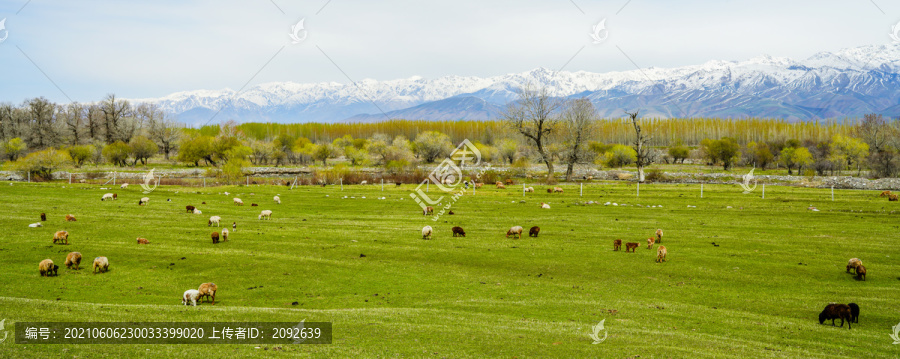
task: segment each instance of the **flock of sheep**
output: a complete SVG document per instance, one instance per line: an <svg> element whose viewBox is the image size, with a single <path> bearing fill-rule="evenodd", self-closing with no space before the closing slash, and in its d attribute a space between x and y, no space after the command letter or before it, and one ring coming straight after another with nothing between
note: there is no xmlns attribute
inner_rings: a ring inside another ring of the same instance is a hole
<svg viewBox="0 0 900 359"><path fill-rule="evenodd" d="M202 283L198 289L189 289L182 294L182 304L196 306L198 302L205 297L215 305L215 298L218 287L213 283ZM42 277L58 276L58 267L50 258L42 260L39 264L39 272ZM68 269L79 270L82 257L81 252L69 252L64 263ZM93 264L93 274L108 272L110 262L106 256L95 257ZM64 230L56 232L53 237L53 244L68 245L69 232ZM118 199L118 195L114 193L106 193L101 197L101 201L113 201ZM210 216L207 226L220 225L221 217L217 216ZM272 210L262 210L257 219L271 219ZM200 210L189 204L186 208L188 213L203 214ZM214 232L210 235L214 244L219 243L220 232ZM228 240L229 232L226 228L221 231L221 237L224 242ZM77 221L74 215L68 213L65 217L65 222L72 222ZM148 205L150 197L144 197L139 200L138 205ZM142 238L137 238L137 244L150 244L149 240ZM244 205L243 201L239 198L233 198L234 205ZM274 196L273 200L277 204L281 204L280 196ZM43 226L41 222L28 225L33 228ZM41 213L40 217L42 222L47 220L46 213ZM125 183L119 188L126 189L129 184ZM236 221L231 225L236 231ZM255 204L251 205L255 207L259 205Z"/></svg>
<svg viewBox="0 0 900 359"><path fill-rule="evenodd" d="M846 320L849 329L851 323L858 323L859 307L856 303L844 304L831 303L819 314L819 321L821 325L830 318L834 326L834 319L841 319L841 328ZM205 297L215 305L215 297L218 287L213 283L202 283L199 288L186 290L182 296L182 305L195 305ZM656 263L666 262L667 248L662 245L663 229L656 229L656 238L651 237L647 239L647 249L652 249L653 244L660 244L657 248ZM865 281L866 269L858 258L851 258L846 267L847 273L854 271L857 279ZM59 267L49 258L39 262L39 271L41 276L57 276ZM68 269L78 270L83 256L80 252L69 252L64 262ZM103 273L109 270L108 258L100 255L93 260L93 273ZM68 245L69 232L62 230L55 232L52 243ZM213 244L228 240L229 232L227 227L220 232L212 232L211 236ZM521 238L525 228L513 225L506 233L506 237ZM434 231L431 226L424 226L422 230L422 239L431 239ZM463 228L456 226L451 229L453 237L467 236ZM258 220L271 219L273 211L264 209L258 216ZM221 216L211 216L208 221L208 226L220 226ZM634 242L625 243L626 251L634 253L639 244ZM891 201L897 201L897 195L885 190L879 197L887 197ZM114 193L106 193L101 197L101 201L115 200L119 197ZM540 229L537 225L529 229L529 237L538 237ZM621 238L613 241L613 251L620 251L622 244ZM188 213L203 214L198 208L188 205L186 209ZM547 188L547 193L562 193L563 189L559 187ZM78 221L73 214L67 214L64 221L71 222ZM433 207L425 207L423 215L432 215L434 211ZM139 200L138 205L146 205L149 201L149 197L144 197ZM137 238L137 244L150 244L146 238ZM240 198L233 198L233 204L240 206L244 204ZM495 183L498 189L505 189L504 183L499 181ZM282 204L278 195L273 198L275 204ZM525 187L524 192L534 192L534 187ZM42 227L41 222L28 225L30 227ZM40 213L41 221L46 221L46 213ZM541 208L546 209L551 207L545 203L541 203ZM481 187L482 183L473 183L476 188ZM232 230L236 231L236 222L232 223ZM512 180L507 179L505 184L512 185ZM120 187L126 189L127 183ZM250 206L258 206L254 203ZM449 214L455 214L451 210Z"/></svg>

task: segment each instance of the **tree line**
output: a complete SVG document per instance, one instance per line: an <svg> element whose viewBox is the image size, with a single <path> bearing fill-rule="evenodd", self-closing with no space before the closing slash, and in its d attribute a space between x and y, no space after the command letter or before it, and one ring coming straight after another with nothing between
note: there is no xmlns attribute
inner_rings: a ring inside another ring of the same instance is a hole
<svg viewBox="0 0 900 359"><path fill-rule="evenodd" d="M738 164L760 168L782 167L791 172L829 174L854 168L858 176L865 167L878 176L897 176L900 158L900 124L874 114L855 121L790 123L779 120L670 119L666 120L641 118L638 111L624 113L621 119L602 119L587 99L560 100L547 95L545 91L525 88L496 121L450 121L436 122L395 120L372 124L273 124L228 122L189 129L153 104L133 104L111 95L96 103L59 105L42 98L29 99L18 105L0 103L0 151L12 168L46 177L56 168L67 165L82 166L88 163L133 166L159 156L158 161L201 167L208 166L225 178L240 178L243 168L253 165L260 166L317 165L378 166L393 174L416 167L445 159L462 139L470 139L482 155L482 160L523 172L536 162L544 165L550 178L557 164L565 166L566 181L573 178L575 165L584 164L612 168L635 165L643 181L644 168L654 163L683 163L688 159L711 165L721 165L725 171Z"/></svg>

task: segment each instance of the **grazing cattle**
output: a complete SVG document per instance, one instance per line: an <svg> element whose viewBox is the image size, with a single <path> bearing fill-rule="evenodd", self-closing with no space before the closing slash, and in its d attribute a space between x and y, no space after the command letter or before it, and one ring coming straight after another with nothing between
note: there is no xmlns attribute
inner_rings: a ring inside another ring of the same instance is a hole
<svg viewBox="0 0 900 359"><path fill-rule="evenodd" d="M889 201L898 201L898 195L896 194L893 194L889 195Z"/></svg>
<svg viewBox="0 0 900 359"><path fill-rule="evenodd" d="M628 243L626 243L626 253L630 251L630 252L634 253L635 249L640 245L638 243L630 242Z"/></svg>
<svg viewBox="0 0 900 359"><path fill-rule="evenodd" d="M835 326L834 319L841 319L842 321L841 327L843 327L845 321L847 321L848 329L852 329L850 325L851 311L850 306L843 304L828 304L825 308L819 315L819 320L820 324L824 324L825 320L832 320L832 325Z"/></svg>
<svg viewBox="0 0 900 359"><path fill-rule="evenodd" d="M257 207L258 205L259 204L253 203L251 203L251 207Z"/></svg>
<svg viewBox="0 0 900 359"><path fill-rule="evenodd" d="M189 205L185 207L187 213L193 213L196 208L194 206L190 205Z"/></svg>
<svg viewBox="0 0 900 359"><path fill-rule="evenodd" d="M647 241L648 245L647 249L652 249L652 245L655 243L655 239L653 238L648 238Z"/></svg>
<svg viewBox="0 0 900 359"><path fill-rule="evenodd" d="M514 183L515 182L511 179L506 179L505 182L506 185L513 185Z"/></svg>
<svg viewBox="0 0 900 359"><path fill-rule="evenodd" d="M68 222L72 222L77 221L77 220L74 215L70 214L68 214L65 216L65 220Z"/></svg>
<svg viewBox="0 0 900 359"><path fill-rule="evenodd" d="M434 208L430 206L427 206L423 211L423 215L433 215L434 211Z"/></svg>
<svg viewBox="0 0 900 359"><path fill-rule="evenodd" d="M893 193L889 190L886 190L881 193L879 197L886 197L891 195Z"/></svg>
<svg viewBox="0 0 900 359"><path fill-rule="evenodd" d="M40 216L40 220L42 221L46 221L46 215L45 213L41 213Z"/></svg>
<svg viewBox="0 0 900 359"><path fill-rule="evenodd" d="M212 243L215 244L219 243L219 237L220 237L218 232L212 232L211 235Z"/></svg>
<svg viewBox="0 0 900 359"><path fill-rule="evenodd" d="M657 239L657 243L660 243L661 245L661 239L663 235L663 231L661 229L657 229L656 232Z"/></svg>
<svg viewBox="0 0 900 359"><path fill-rule="evenodd" d="M556 193L563 193L563 189L559 187L554 187L553 192Z"/></svg>
<svg viewBox="0 0 900 359"><path fill-rule="evenodd" d="M182 298L183 305L187 305L192 304L190 305L196 306L200 293L198 290L194 289L190 289L190 290L185 291Z"/></svg>
<svg viewBox="0 0 900 359"><path fill-rule="evenodd" d="M423 239L430 239L432 234L433 230L431 226L424 226L422 230Z"/></svg>
<svg viewBox="0 0 900 359"><path fill-rule="evenodd" d="M530 228L529 233L529 237L538 237L540 230L541 229L537 226L534 226Z"/></svg>
<svg viewBox="0 0 900 359"><path fill-rule="evenodd" d="M660 245L658 248L656 262L658 263L662 262L667 261L666 257L667 253L667 250L665 246Z"/></svg>
<svg viewBox="0 0 900 359"><path fill-rule="evenodd" d="M147 239L143 238L137 238L137 244L149 244L149 241Z"/></svg>
<svg viewBox="0 0 900 359"><path fill-rule="evenodd" d="M622 243L622 241L621 239L618 239L614 240L614 251L619 251L621 247Z"/></svg>

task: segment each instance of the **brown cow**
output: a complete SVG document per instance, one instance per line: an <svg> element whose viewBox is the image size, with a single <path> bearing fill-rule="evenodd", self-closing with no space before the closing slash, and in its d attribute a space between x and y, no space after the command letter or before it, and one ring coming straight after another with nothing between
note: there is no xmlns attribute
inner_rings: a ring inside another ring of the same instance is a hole
<svg viewBox="0 0 900 359"><path fill-rule="evenodd" d="M622 240L621 239L618 239L614 240L614 251L616 251L620 250L622 244Z"/></svg>

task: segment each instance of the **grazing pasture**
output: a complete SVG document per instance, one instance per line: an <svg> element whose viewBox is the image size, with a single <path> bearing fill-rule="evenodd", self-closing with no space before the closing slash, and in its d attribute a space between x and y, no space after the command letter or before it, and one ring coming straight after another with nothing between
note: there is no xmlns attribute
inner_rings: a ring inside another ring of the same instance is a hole
<svg viewBox="0 0 900 359"><path fill-rule="evenodd" d="M10 339L0 345L0 357L31 358L64 357L204 357L210 353L238 357L420 357L701 358L894 358L899 349L889 336L900 319L900 251L894 240L900 226L900 205L878 198L880 191L837 191L832 203L829 190L768 186L764 200L758 191L744 195L738 186L706 185L702 200L697 185L642 185L639 198L633 185L602 183L587 185L581 198L577 186L564 184L553 194L540 184L533 193L485 187L460 198L452 207L457 214L432 221L410 196L413 186L338 186L305 186L289 190L282 186L196 188L162 187L143 195L137 185L118 190L118 201L98 201L106 191L95 185L0 183L0 253L4 259L0 279L0 312ZM299 321L333 321L333 345L82 345L12 345L15 321ZM862 314L851 329L818 324L820 311L830 303L858 303ZM657 263L657 248L636 247L635 254L612 250L613 239L641 243L656 236L656 229L665 231L666 261ZM80 271L59 266L58 276L41 277L37 263L48 258L61 265L70 251L84 255ZM181 305L183 292L204 283L216 283L215 305L205 300L196 307ZM223 224L236 223L226 241L212 245L208 216L220 216ZM540 237L505 238L512 226L540 226ZM861 259L869 272L864 282L846 271L849 258ZM90 262L101 256L109 258L109 272L92 276ZM592 346L591 328L604 319L606 341ZM62 229L70 233L68 244L55 245L49 240ZM43 227L28 228L42 212L48 215ZM278 208L271 220L258 220L261 211ZM422 240L422 227L433 226L432 240ZM465 237L453 237L451 227L465 227ZM234 205L236 196L261 207ZM184 210L192 204L205 214L199 216ZM148 245L135 244L137 237L153 238ZM78 222L66 222L66 213L78 217ZM147 205L136 204L142 196L151 198ZM554 209L540 209L542 201Z"/></svg>

